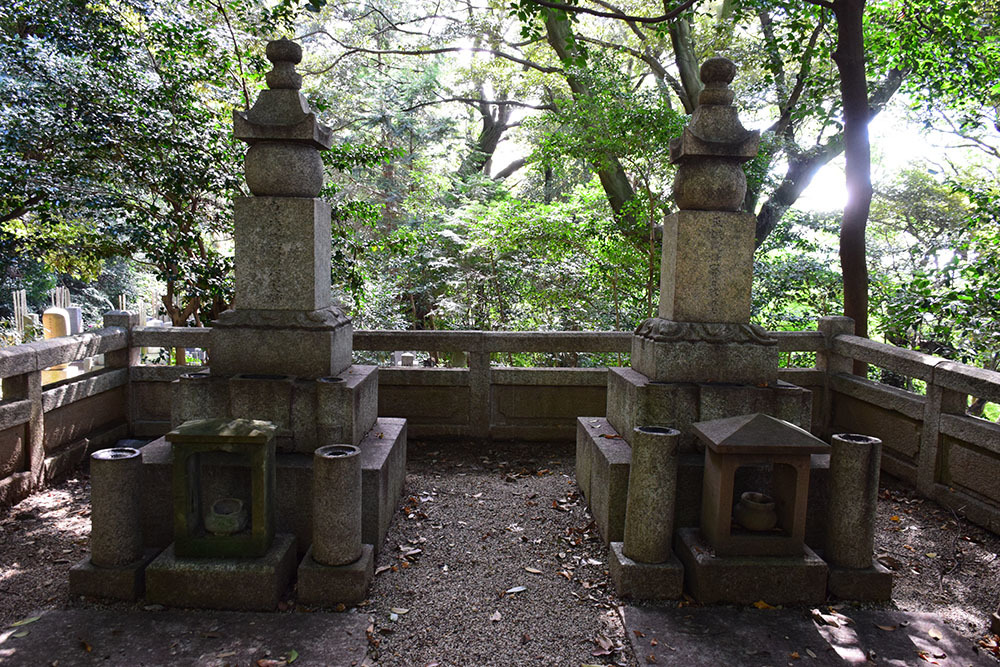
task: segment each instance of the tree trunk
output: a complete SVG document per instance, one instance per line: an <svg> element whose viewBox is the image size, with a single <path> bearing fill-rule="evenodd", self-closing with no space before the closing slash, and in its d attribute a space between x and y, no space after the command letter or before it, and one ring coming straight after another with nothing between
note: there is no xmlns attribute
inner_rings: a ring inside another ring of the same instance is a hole
<svg viewBox="0 0 1000 667"><path fill-rule="evenodd" d="M844 291L844 314L854 319L856 336L868 336L868 280L865 235L872 197L868 127L870 116L865 65L863 27L862 20L866 0L833 0L833 10L837 18L838 42L833 58L838 66L844 118L844 128L847 198L841 225L840 252ZM855 363L855 373L866 372L866 364Z"/></svg>
<svg viewBox="0 0 1000 667"><path fill-rule="evenodd" d="M636 213L628 209L627 204L636 198L635 192L620 162L615 156L609 154L602 157L597 166L597 174L616 218L622 221L626 230L626 236L635 243L637 248L642 249L645 239L642 235L637 236L631 232L637 227ZM545 20L547 40L563 62L571 60L574 55L571 51L568 40L570 29L569 21L564 18L556 18L553 12L549 12ZM586 85L570 74L566 74L566 80L575 98L588 96L591 94Z"/></svg>

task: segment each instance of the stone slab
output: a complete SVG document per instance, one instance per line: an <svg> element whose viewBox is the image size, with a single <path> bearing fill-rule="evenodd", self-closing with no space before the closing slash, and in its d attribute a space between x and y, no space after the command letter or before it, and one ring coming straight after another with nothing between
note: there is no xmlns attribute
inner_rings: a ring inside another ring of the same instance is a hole
<svg viewBox="0 0 1000 667"><path fill-rule="evenodd" d="M294 667L357 667L364 659L367 648L366 631L368 614L340 613L300 613L288 614L179 610L143 611L91 608L46 611L31 625L29 634L19 638L11 636L20 628L0 629L0 663L8 667L31 667L56 664L86 667L92 665L256 665L258 660L288 658L293 650L298 654ZM80 643L85 641L90 651L83 650Z"/></svg>
<svg viewBox="0 0 1000 667"><path fill-rule="evenodd" d="M623 542L612 542L610 546L609 561L610 573L619 597L640 600L657 600L680 599L683 594L684 573L683 566L673 553L667 562L654 564L636 562L623 554Z"/></svg>
<svg viewBox="0 0 1000 667"><path fill-rule="evenodd" d="M403 488L406 463L406 420L401 418L389 418L383 417L378 420L359 445L362 451L362 541L375 547L376 553L380 550Z"/></svg>
<svg viewBox="0 0 1000 667"><path fill-rule="evenodd" d="M72 567L69 573L69 594L128 601L134 601L143 597L145 590L145 568L159 553L159 549L146 549L142 558L135 562L121 567L103 567L92 565L89 555Z"/></svg>
<svg viewBox="0 0 1000 667"><path fill-rule="evenodd" d="M730 602L748 604L762 600L772 605L800 603L818 604L826 599L828 569L826 563L806 546L802 557L717 557L710 546L702 538L698 529L680 528L676 534L674 550L684 566L686 589L698 602L707 603Z"/></svg>
<svg viewBox="0 0 1000 667"><path fill-rule="evenodd" d="M699 393L697 385L689 383L653 382L646 376L631 368L609 368L607 378L607 419L619 433L630 434L638 426L667 426L681 431L678 449L681 453L694 449L694 439L690 431L690 424L699 418Z"/></svg>
<svg viewBox="0 0 1000 667"><path fill-rule="evenodd" d="M602 434L592 437L591 496L589 506L594 519L605 545L623 540L629 470L631 457L631 447L618 433Z"/></svg>
<svg viewBox="0 0 1000 667"><path fill-rule="evenodd" d="M355 562L341 566L327 566L316 562L312 556L312 547L307 551L298 568L297 595L299 601L308 605L319 606L333 606L337 604L353 605L365 599L374 575L374 550L371 544L362 544L362 556Z"/></svg>
<svg viewBox="0 0 1000 667"><path fill-rule="evenodd" d="M575 472L577 486L588 502L591 498L591 484L594 443L595 439L603 436L617 434L615 429L605 417L577 417L577 430Z"/></svg>
<svg viewBox="0 0 1000 667"><path fill-rule="evenodd" d="M891 572L875 560L871 568L857 569L843 568L830 565L827 584L829 593L833 596L842 600L865 601L887 601L891 599L893 581Z"/></svg>
<svg viewBox="0 0 1000 667"><path fill-rule="evenodd" d="M796 664L838 667L849 664L874 664L866 659L871 650L880 665L924 665L932 663L919 658L918 651L926 651L929 660L943 666L996 665L995 660L975 652L972 642L963 638L932 614L875 609L843 608L840 612L855 621L838 628L818 624L800 609L757 609L752 607L630 606L621 609L628 637L639 664L696 665L777 665ZM933 628L940 632L943 638L937 642L927 634ZM889 632L878 629L878 625L898 627L897 631Z"/></svg>
<svg viewBox="0 0 1000 667"><path fill-rule="evenodd" d="M146 597L149 602L175 607L187 607L249 611L273 611L293 579L297 560L295 535L280 533L275 535L271 549L261 558L177 558L172 544L146 567Z"/></svg>

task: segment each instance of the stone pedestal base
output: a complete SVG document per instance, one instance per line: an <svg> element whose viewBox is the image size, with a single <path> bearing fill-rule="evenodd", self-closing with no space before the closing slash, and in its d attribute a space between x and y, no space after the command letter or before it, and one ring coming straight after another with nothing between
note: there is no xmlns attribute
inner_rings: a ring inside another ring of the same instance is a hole
<svg viewBox="0 0 1000 667"><path fill-rule="evenodd" d="M705 603L725 602L747 604L762 600L772 605L799 603L817 604L826 600L828 566L810 549L804 546L804 554L799 557L717 557L696 528L682 528L677 533L674 550L683 564L687 589L698 602Z"/></svg>
<svg viewBox="0 0 1000 667"><path fill-rule="evenodd" d="M659 318L652 318L639 325L632 340L631 367L653 381L672 382L721 382L757 385L769 385L777 382L778 352L777 341L769 336L765 330L754 325L704 322L680 322Z"/></svg>
<svg viewBox="0 0 1000 667"><path fill-rule="evenodd" d="M886 601L891 599L892 587L892 574L878 562L873 561L872 567L863 569L849 569L830 565L827 586L830 594L841 599L859 601Z"/></svg>
<svg viewBox="0 0 1000 667"><path fill-rule="evenodd" d="M1000 635L1000 608L998 608L998 611L992 614L991 623L991 633Z"/></svg>
<svg viewBox="0 0 1000 667"><path fill-rule="evenodd" d="M175 428L187 420L215 418L239 418L267 420L277 425L276 439L278 451L293 451L311 454L318 447L329 444L351 444L356 446L373 426L377 415L378 368L374 366L351 365L337 375L316 379L307 379L289 375L271 376L244 373L233 376L221 376L213 362L212 371L204 371L179 378L173 385L171 424Z"/></svg>
<svg viewBox="0 0 1000 667"><path fill-rule="evenodd" d="M609 560L610 574L620 597L641 600L656 600L679 599L683 596L684 569L677 557L672 554L669 560L663 563L653 564L636 562L624 555L622 542L612 542L610 546Z"/></svg>
<svg viewBox="0 0 1000 667"><path fill-rule="evenodd" d="M247 611L271 611L275 609L282 595L288 588L294 576L296 561L296 540L293 535L278 533L268 553L259 558L177 558L171 545L146 567L146 598L149 602L172 606Z"/></svg>
<svg viewBox="0 0 1000 667"><path fill-rule="evenodd" d="M129 601L134 601L143 597L145 589L145 569L158 553L159 549L146 549L142 558L132 563L119 567L104 567L92 565L89 555L71 568L69 575L69 584L70 594Z"/></svg>
<svg viewBox="0 0 1000 667"><path fill-rule="evenodd" d="M607 419L619 434L631 434L634 428L642 426L667 426L681 430L680 453L695 451L697 442L690 428L691 423L760 412L787 421L806 430L810 429L812 417L812 391L778 380L766 386L742 384L695 382L656 382L632 368L608 368L608 388Z"/></svg>
<svg viewBox="0 0 1000 667"><path fill-rule="evenodd" d="M351 364L353 327L350 322L339 310L331 308L317 311L248 310L228 311L222 315L212 328L210 336L212 354L211 366L216 375L227 376L239 374L283 374L305 378L315 378L339 374Z"/></svg>
<svg viewBox="0 0 1000 667"><path fill-rule="evenodd" d="M375 546L376 552L384 539L405 479L406 447L406 420L401 418L379 418L358 444L362 451L362 541ZM312 540L312 458L311 453L278 453L276 457L276 528L278 532L295 534L302 554ZM171 501L171 474L172 452L170 444L163 437L142 448L143 465L142 527L145 545L163 549L173 541L173 519ZM208 466L203 477L205 497L225 497L241 482L237 471L228 466Z"/></svg>
<svg viewBox="0 0 1000 667"><path fill-rule="evenodd" d="M352 605L364 600L374 575L374 550L371 544L362 544L362 556L355 562L341 566L327 566L316 562L312 556L312 546L307 552L298 568L297 598L301 603L317 606L330 606L338 604Z"/></svg>

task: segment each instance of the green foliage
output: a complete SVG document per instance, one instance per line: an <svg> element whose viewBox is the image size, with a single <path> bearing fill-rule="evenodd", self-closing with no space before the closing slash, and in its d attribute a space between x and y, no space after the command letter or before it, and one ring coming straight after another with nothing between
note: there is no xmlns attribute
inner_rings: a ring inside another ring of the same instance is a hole
<svg viewBox="0 0 1000 667"><path fill-rule="evenodd" d="M752 318L758 324L770 330L798 330L814 328L818 317L843 313L842 277L837 269L836 250L840 216L791 211L789 223L778 227L757 251L755 257L752 308Z"/></svg>

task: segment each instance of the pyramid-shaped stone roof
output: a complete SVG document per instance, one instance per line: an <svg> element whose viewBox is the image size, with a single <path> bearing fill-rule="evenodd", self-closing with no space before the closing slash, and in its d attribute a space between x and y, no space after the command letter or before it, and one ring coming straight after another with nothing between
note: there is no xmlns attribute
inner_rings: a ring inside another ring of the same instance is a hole
<svg viewBox="0 0 1000 667"><path fill-rule="evenodd" d="M806 431L786 421L760 413L693 423L692 427L696 436L715 452L725 454L772 454L776 455L823 453L830 451L830 446Z"/></svg>

